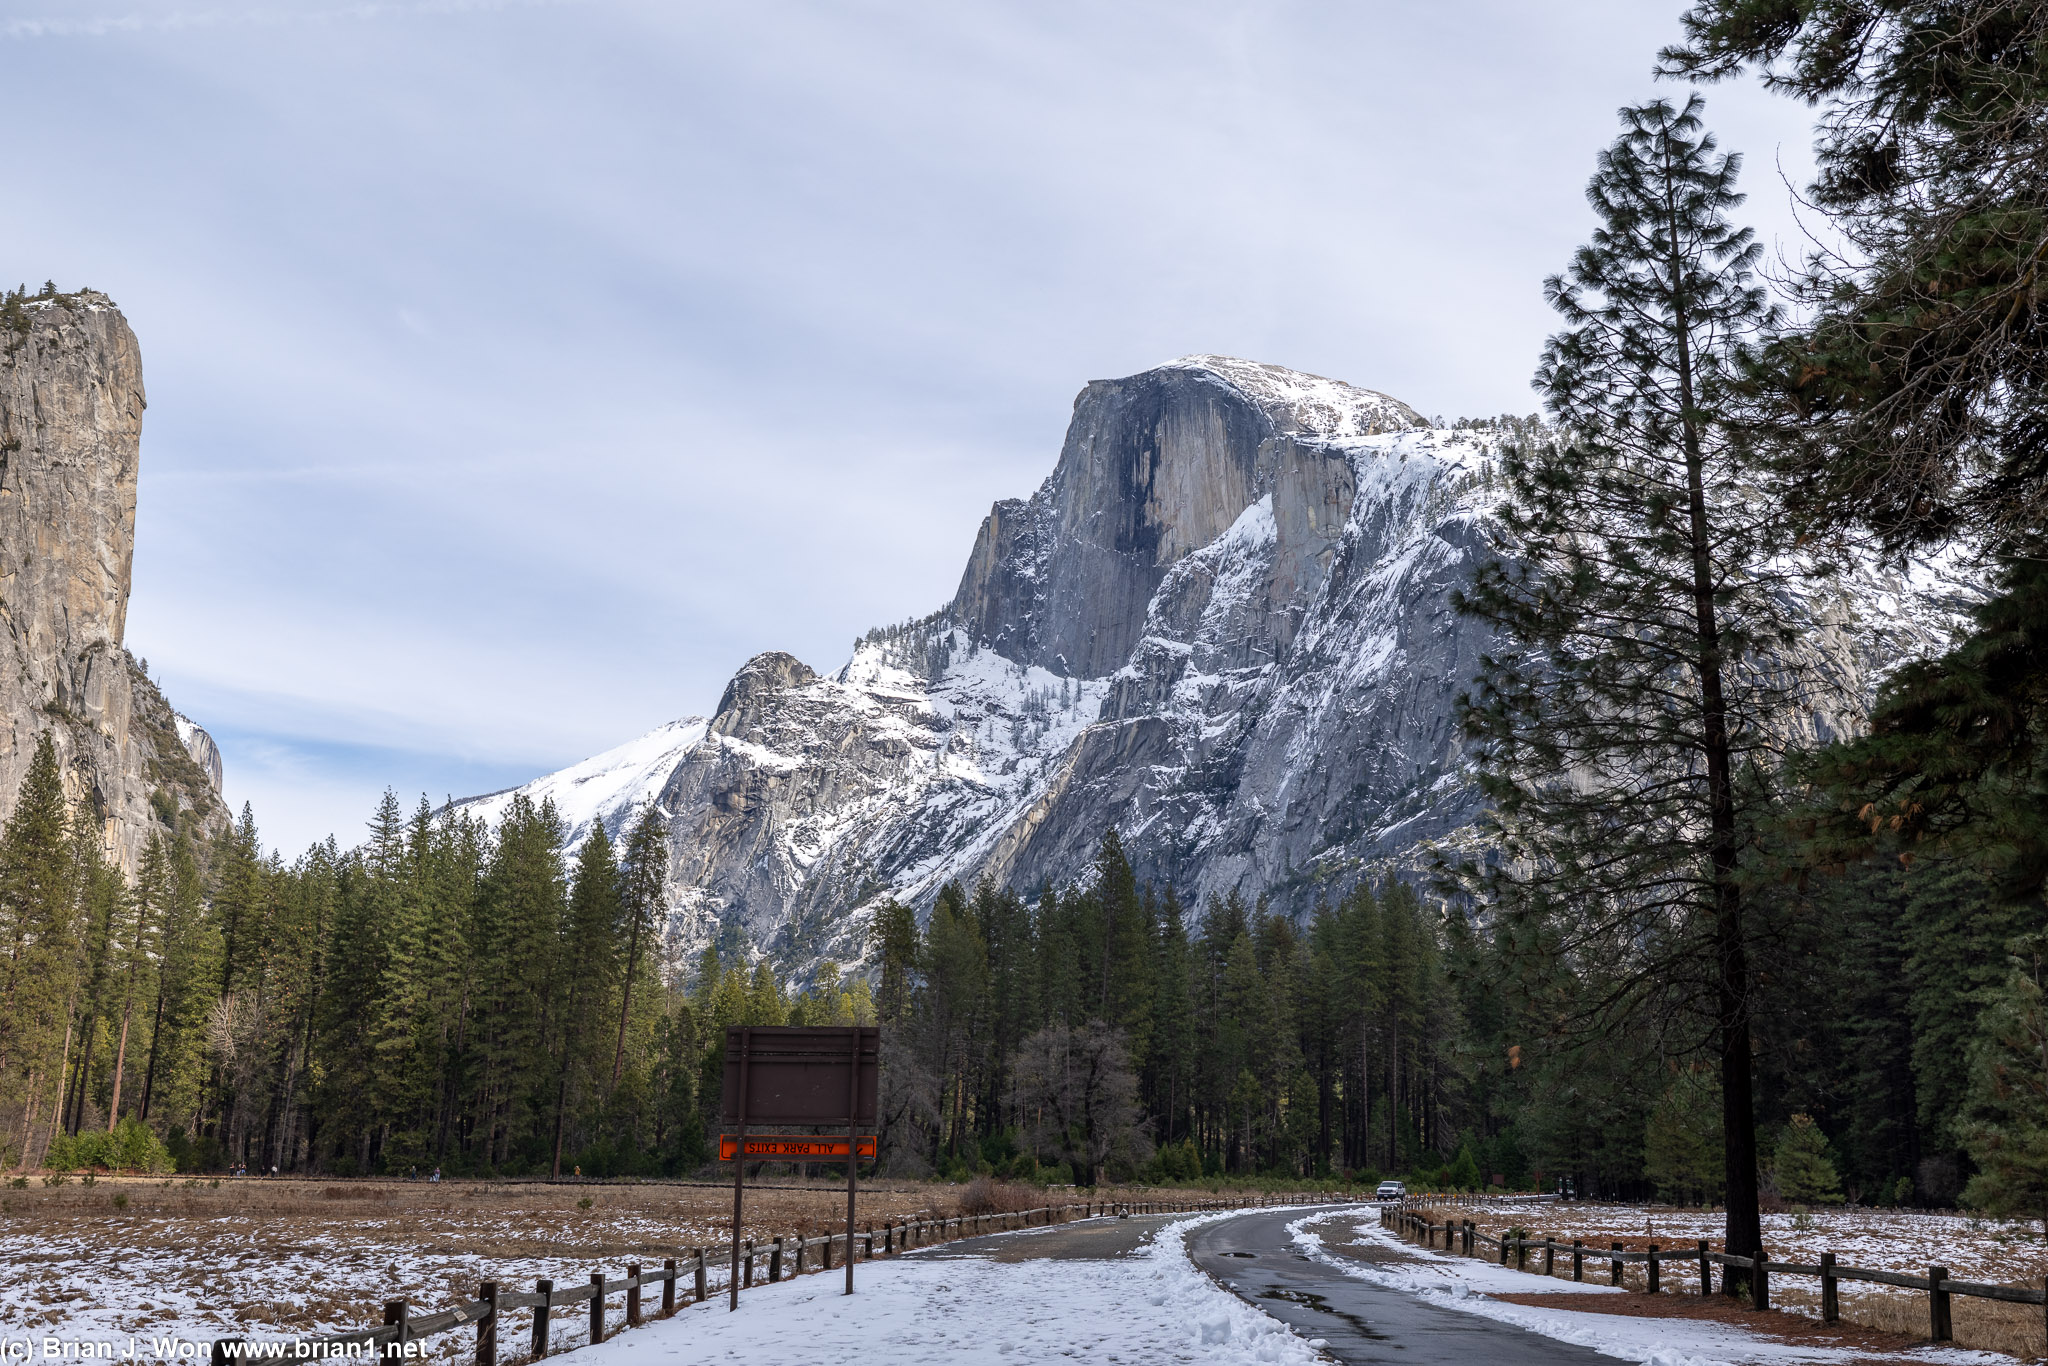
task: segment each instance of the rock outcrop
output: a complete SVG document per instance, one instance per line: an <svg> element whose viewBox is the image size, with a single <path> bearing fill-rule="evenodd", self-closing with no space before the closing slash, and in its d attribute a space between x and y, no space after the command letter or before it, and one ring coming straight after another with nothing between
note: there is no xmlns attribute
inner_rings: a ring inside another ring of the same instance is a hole
<svg viewBox="0 0 2048 1366"><path fill-rule="evenodd" d="M671 961L714 939L761 952L799 974L823 958L859 959L867 911L886 895L924 905L947 880L991 878L1028 892L1082 875L1105 828L1116 825L1138 872L1199 899L1235 888L1298 905L1420 862L1420 845L1468 832L1477 806L1453 711L1488 638L1451 608L1451 595L1484 556L1501 428L1432 429L1406 404L1338 382L1222 357L1194 357L1082 391L1055 471L1030 499L999 502L981 525L954 600L931 617L868 634L838 674L824 677L783 653L758 656L735 677L710 720L688 720L523 790L556 799L579 835L595 820L615 829L652 803L671 828ZM1937 643L1942 612L1924 583L1864 582L1805 604L1817 624L1807 665L1845 685L1801 724L1814 735L1847 727L1883 663ZM487 816L502 808L503 794L475 804Z"/></svg>
<svg viewBox="0 0 2048 1366"><path fill-rule="evenodd" d="M87 804L102 827L108 851L131 874L151 831L186 818L208 828L222 820L219 753L205 732L175 713L123 645L135 536L140 433L145 403L139 346L124 317L105 295L83 292L26 299L10 295L0 313L0 652L0 819L11 807L41 732L53 734L71 800Z"/></svg>

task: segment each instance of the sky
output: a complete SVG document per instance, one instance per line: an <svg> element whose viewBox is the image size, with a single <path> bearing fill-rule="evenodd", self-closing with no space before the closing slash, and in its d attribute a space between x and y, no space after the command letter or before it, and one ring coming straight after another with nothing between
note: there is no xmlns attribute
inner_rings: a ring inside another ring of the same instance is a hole
<svg viewBox="0 0 2048 1366"><path fill-rule="evenodd" d="M0 0L15 170L0 206L0 276L110 292L140 336L148 392L128 646L224 751L227 794L287 856L331 832L352 845L387 786L408 803L506 788L715 704L733 671L768 648L835 670L859 633L948 601L990 502L1028 494L1051 470L1078 389L1194 352L1238 355L1353 381L1448 418L1535 410L1527 379L1553 321L1540 291L1592 225L1582 189L1624 103L1686 93L1650 71L1683 6L1646 0L979 3L455 3L147 5L117 0ZM1803 241L1791 191L1809 172L1810 112L1742 81L1708 89L1708 125L1748 157L1746 214L1768 246L1797 256Z"/></svg>

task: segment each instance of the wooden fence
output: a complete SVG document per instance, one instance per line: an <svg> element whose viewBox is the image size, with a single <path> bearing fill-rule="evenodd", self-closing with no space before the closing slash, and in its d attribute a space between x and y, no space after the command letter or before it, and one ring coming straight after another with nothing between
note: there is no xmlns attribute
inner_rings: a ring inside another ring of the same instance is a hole
<svg viewBox="0 0 2048 1366"><path fill-rule="evenodd" d="M1713 1293L1714 1265L1722 1266L1724 1290L1732 1272L1746 1273L1751 1306L1759 1311L1770 1308L1769 1287L1773 1274L1819 1278L1822 1321L1831 1324L1839 1321L1839 1281L1878 1283L1927 1293L1931 1341L1952 1341L1951 1296L1960 1295L2048 1307L2048 1279L2038 1288L1953 1280L1943 1266L1931 1266L1925 1276L1838 1265L1832 1252L1821 1253L1818 1265L1769 1261L1710 1251L1707 1240L1697 1240L1692 1247L1663 1249L1653 1242L1643 1251L1630 1251L1618 1242L1603 1250L1574 1238L1568 1245L1553 1237L1510 1237L1511 1229L1496 1238L1477 1231L1471 1219L1435 1223L1402 1207L1382 1206L1382 1226L1436 1248L1440 1236L1443 1248L1473 1258L1481 1245L1492 1249L1504 1267L1513 1255L1515 1269L1527 1272L1530 1253L1542 1253L1541 1276L1553 1276L1559 1253L1570 1254L1573 1281L1584 1281L1586 1261L1609 1263L1611 1285L1621 1286L1625 1263L1645 1265L1648 1293L1660 1293L1663 1267L1673 1266L1696 1275L1701 1295Z"/></svg>
<svg viewBox="0 0 2048 1366"><path fill-rule="evenodd" d="M285 1342L222 1338L212 1343L211 1366L247 1361L367 1360L376 1356L392 1363L422 1355L411 1345L431 1336L474 1326L476 1366L499 1366L502 1316L515 1309L533 1310L528 1361L548 1356L553 1311L587 1303L588 1343L606 1340L608 1299L624 1296L624 1328L643 1323L643 1290L659 1286L662 1306L652 1317L669 1318L682 1303L705 1301L712 1287L710 1269L726 1265L723 1250L696 1247L652 1270L629 1263L624 1279L591 1272L587 1284L558 1289L551 1278L540 1278L531 1294L504 1289L495 1281L481 1282L476 1299L424 1315L414 1315L404 1300L387 1301L381 1326L336 1335ZM855 1236L850 1247L843 1231L812 1238L786 1237L742 1244L742 1289L761 1283L834 1267L835 1252L864 1261L899 1254L911 1248L1007 1230L1094 1217L1204 1212L1329 1201L1327 1193L1181 1202L1091 1202L1043 1206L1023 1211L887 1222Z"/></svg>

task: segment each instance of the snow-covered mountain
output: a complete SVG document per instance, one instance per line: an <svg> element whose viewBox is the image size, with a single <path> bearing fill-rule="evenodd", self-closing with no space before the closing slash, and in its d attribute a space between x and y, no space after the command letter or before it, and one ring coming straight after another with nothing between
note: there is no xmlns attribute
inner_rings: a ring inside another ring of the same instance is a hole
<svg viewBox="0 0 2048 1366"><path fill-rule="evenodd" d="M1000 501L983 521L954 601L927 617L869 633L837 674L820 675L786 653L758 655L730 682L710 721L690 717L518 790L552 798L579 841L598 820L613 834L651 801L670 824L671 963L716 938L736 939L799 974L822 959L861 959L866 919L885 896L925 905L948 880L992 878L1028 892L1080 875L1106 827L1116 825L1138 871L1197 899L1236 888L1304 902L1415 858L1418 845L1469 825L1477 797L1464 769L1452 705L1487 641L1483 628L1454 614L1448 598L1482 557L1498 429L1436 429L1398 400L1339 382L1230 358L1197 356L1082 390L1055 471L1030 499ZM1880 576L1813 604L1819 662L1860 697L1881 662L1939 644L1941 583ZM1818 733L1855 723L1840 707L1816 708ZM510 792L462 803L495 820Z"/></svg>

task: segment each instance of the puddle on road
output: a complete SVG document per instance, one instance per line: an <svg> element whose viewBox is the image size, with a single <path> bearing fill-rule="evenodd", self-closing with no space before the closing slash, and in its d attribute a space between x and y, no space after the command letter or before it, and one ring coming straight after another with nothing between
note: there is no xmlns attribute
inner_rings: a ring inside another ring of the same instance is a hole
<svg viewBox="0 0 2048 1366"><path fill-rule="evenodd" d="M1332 1308L1323 1296L1303 1290L1284 1289L1262 1292L1257 1298L1286 1301L1340 1319L1348 1324L1363 1337L1385 1341L1387 1336L1370 1326L1366 1320L1356 1315Z"/></svg>
<svg viewBox="0 0 2048 1366"><path fill-rule="evenodd" d="M1227 1256L1239 1258L1256 1258L1257 1254L1240 1251L1230 1251L1223 1254Z"/></svg>

